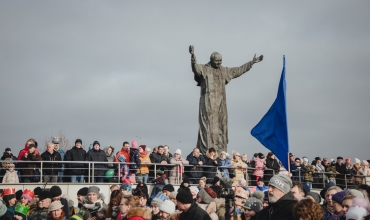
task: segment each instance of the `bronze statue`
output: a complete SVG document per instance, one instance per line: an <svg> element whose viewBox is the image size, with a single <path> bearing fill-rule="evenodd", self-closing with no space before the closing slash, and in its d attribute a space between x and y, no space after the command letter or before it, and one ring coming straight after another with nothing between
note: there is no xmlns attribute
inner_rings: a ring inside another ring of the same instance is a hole
<svg viewBox="0 0 370 220"><path fill-rule="evenodd" d="M195 81L197 82L197 86L201 87L200 93L199 110L199 128L197 146L204 155L210 147L215 148L217 152L223 151L227 151L228 137L228 124L227 126L228 119L226 101L226 93L225 86L229 83L231 79L239 77L250 69L254 63L262 62L263 55L258 57L254 56L253 60L239 67L230 68L222 66L222 57L220 53L216 52L212 53L210 58L210 62L204 65L196 63L196 58L194 54L194 47L190 45L189 50L191 57L191 63Z"/></svg>

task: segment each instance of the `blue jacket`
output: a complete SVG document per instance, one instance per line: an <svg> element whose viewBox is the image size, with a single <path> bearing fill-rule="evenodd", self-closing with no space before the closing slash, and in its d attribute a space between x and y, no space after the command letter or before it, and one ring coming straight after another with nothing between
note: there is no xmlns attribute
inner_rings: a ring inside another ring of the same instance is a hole
<svg viewBox="0 0 370 220"><path fill-rule="evenodd" d="M231 161L227 158L223 159L225 160L220 159L221 163L221 166L231 167L232 166ZM223 177L229 178L229 172L228 168L219 168L220 171L223 172Z"/></svg>

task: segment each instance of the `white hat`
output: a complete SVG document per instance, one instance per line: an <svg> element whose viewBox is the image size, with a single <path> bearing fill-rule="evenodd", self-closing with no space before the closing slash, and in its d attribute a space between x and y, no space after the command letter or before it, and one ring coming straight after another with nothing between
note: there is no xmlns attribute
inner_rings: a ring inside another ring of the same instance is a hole
<svg viewBox="0 0 370 220"><path fill-rule="evenodd" d="M199 189L197 187L193 186L192 186L190 187L189 188L191 193L193 193L197 195L199 193Z"/></svg>
<svg viewBox="0 0 370 220"><path fill-rule="evenodd" d="M58 209L64 208L63 207L63 206L59 200L55 200L57 201L52 202L49 207L49 212L54 211Z"/></svg>
<svg viewBox="0 0 370 220"><path fill-rule="evenodd" d="M368 213L366 209L362 207L356 206L351 206L346 214L346 219L351 219L362 220Z"/></svg>
<svg viewBox="0 0 370 220"><path fill-rule="evenodd" d="M146 146L145 151L151 152L151 150L148 146L147 148Z"/></svg>
<svg viewBox="0 0 370 220"><path fill-rule="evenodd" d="M356 163L360 164L362 162L357 158L355 158L354 162L355 160L355 164Z"/></svg>
<svg viewBox="0 0 370 220"><path fill-rule="evenodd" d="M175 205L172 201L168 200L165 200L161 205L160 203L159 210L167 213L171 215L171 214L175 213L176 209L175 210Z"/></svg>
<svg viewBox="0 0 370 220"><path fill-rule="evenodd" d="M181 155L181 150L179 149L178 148L175 152L175 154L177 154Z"/></svg>

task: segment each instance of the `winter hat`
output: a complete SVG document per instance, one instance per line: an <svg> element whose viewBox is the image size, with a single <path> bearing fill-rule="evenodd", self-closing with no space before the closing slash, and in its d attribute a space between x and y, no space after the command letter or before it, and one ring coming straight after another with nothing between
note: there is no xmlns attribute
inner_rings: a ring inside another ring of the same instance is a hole
<svg viewBox="0 0 370 220"><path fill-rule="evenodd" d="M190 182L189 177L185 176L184 178L183 176L183 181L181 182L186 183L190 184Z"/></svg>
<svg viewBox="0 0 370 220"><path fill-rule="evenodd" d="M36 187L34 190L34 195L41 195L39 194L43 191L42 190L40 187Z"/></svg>
<svg viewBox="0 0 370 220"><path fill-rule="evenodd" d="M151 202L151 206L158 206L159 207L163 202L163 200L159 198L153 198Z"/></svg>
<svg viewBox="0 0 370 220"><path fill-rule="evenodd" d="M345 163L351 163L352 162L351 158L346 158L345 161Z"/></svg>
<svg viewBox="0 0 370 220"><path fill-rule="evenodd" d="M50 191L42 191L39 195L39 201L41 201L47 198L50 198L51 200L52 196L52 195Z"/></svg>
<svg viewBox="0 0 370 220"><path fill-rule="evenodd" d="M164 186L162 190L164 190L162 191L166 190L170 192L173 192L174 190L174 188L172 184L168 184Z"/></svg>
<svg viewBox="0 0 370 220"><path fill-rule="evenodd" d="M131 148L138 149L138 145L136 140L132 140L131 147Z"/></svg>
<svg viewBox="0 0 370 220"><path fill-rule="evenodd" d="M170 198L175 198L176 200L177 193L178 192L174 191L170 193L169 198L172 199Z"/></svg>
<svg viewBox="0 0 370 220"><path fill-rule="evenodd" d="M332 196L332 200L340 204L342 204L342 203L344 196L348 195L347 194L347 190L344 190L336 193Z"/></svg>
<svg viewBox="0 0 370 220"><path fill-rule="evenodd" d="M30 202L33 198L34 196L34 192L32 190L26 189L25 190L22 195L21 198L25 198L26 199Z"/></svg>
<svg viewBox="0 0 370 220"><path fill-rule="evenodd" d="M264 157L263 153L258 153L258 157L261 159L263 159L265 156Z"/></svg>
<svg viewBox="0 0 370 220"><path fill-rule="evenodd" d="M88 187L84 187L80 189L77 193L77 195L86 196L87 196L88 192Z"/></svg>
<svg viewBox="0 0 370 220"><path fill-rule="evenodd" d="M354 189L348 189L347 192L348 195L352 195L359 198L365 198L363 193L361 191Z"/></svg>
<svg viewBox="0 0 370 220"><path fill-rule="evenodd" d="M366 166L370 164L365 160L364 161L363 159L362 164Z"/></svg>
<svg viewBox="0 0 370 220"><path fill-rule="evenodd" d="M98 141L94 141L92 145L92 146L96 146L94 145L98 144L100 148L100 143Z"/></svg>
<svg viewBox="0 0 370 220"><path fill-rule="evenodd" d="M99 195L100 189L98 187L94 186L90 186L88 189L88 190L87 194L91 193L95 193L95 194Z"/></svg>
<svg viewBox="0 0 370 220"><path fill-rule="evenodd" d="M355 160L355 165L356 163L360 164L362 162L357 158L355 158L354 162Z"/></svg>
<svg viewBox="0 0 370 220"><path fill-rule="evenodd" d="M306 157L304 157L302 158L304 162L308 162L308 158Z"/></svg>
<svg viewBox="0 0 370 220"><path fill-rule="evenodd" d="M366 199L360 198L354 198L351 206L346 214L346 219L356 219L362 220L367 214L368 216L367 208L369 204L369 203Z"/></svg>
<svg viewBox="0 0 370 220"><path fill-rule="evenodd" d="M60 142L60 137L53 137L52 139L52 143L57 144L61 143Z"/></svg>
<svg viewBox="0 0 370 220"><path fill-rule="evenodd" d="M32 148L36 148L36 145L34 144L30 144L28 147L28 149Z"/></svg>
<svg viewBox="0 0 370 220"><path fill-rule="evenodd" d="M76 139L75 142L75 144L78 143L82 144L82 140L80 139Z"/></svg>
<svg viewBox="0 0 370 220"><path fill-rule="evenodd" d="M52 197L62 196L60 195L62 195L62 191L60 187L58 186L52 186L50 189L50 191L52 195Z"/></svg>
<svg viewBox="0 0 370 220"><path fill-rule="evenodd" d="M287 175L283 174L277 174L272 177L269 182L269 185L273 186L277 188L286 194L290 192L290 188L292 187L292 182L290 178Z"/></svg>
<svg viewBox="0 0 370 220"><path fill-rule="evenodd" d="M259 202L261 205L262 207L264 197L265 195L265 193L261 191L255 191L250 198L255 198L257 202ZM266 191L267 193L269 192L267 191Z"/></svg>
<svg viewBox="0 0 370 220"><path fill-rule="evenodd" d="M332 182L330 182L320 191L320 195L324 200L325 198L325 194L328 189L333 186L334 186L336 185Z"/></svg>
<svg viewBox="0 0 370 220"><path fill-rule="evenodd" d="M159 210L160 210L169 214L171 214L175 213L176 209L175 205L172 201L168 200L164 201L161 205L160 203Z"/></svg>
<svg viewBox="0 0 370 220"><path fill-rule="evenodd" d="M261 211L261 207L262 207L260 203L253 200L254 199L249 198L249 200L248 198L243 206L243 207L247 209L252 210L256 213L260 212Z"/></svg>
<svg viewBox="0 0 370 220"><path fill-rule="evenodd" d="M319 194L315 192L311 191L307 193L307 196L311 196L315 201L316 202L320 204L321 202L321 198Z"/></svg>
<svg viewBox="0 0 370 220"><path fill-rule="evenodd" d="M179 191L176 197L176 199L177 201L182 203L185 204L191 204L193 201L193 197L190 191L186 189L183 189L179 190Z"/></svg>
<svg viewBox="0 0 370 220"><path fill-rule="evenodd" d="M257 182L261 181L264 182L264 181L263 177L259 177L257 181Z"/></svg>
<svg viewBox="0 0 370 220"><path fill-rule="evenodd" d="M18 190L15 194L16 195L16 199L19 201L20 200L22 195L23 195L23 191L22 190ZM31 200L32 200L32 199L31 198Z"/></svg>
<svg viewBox="0 0 370 220"><path fill-rule="evenodd" d="M129 192L130 192L132 188L131 185L127 184L128 183L124 183L120 186L120 190L125 190Z"/></svg>
<svg viewBox="0 0 370 220"><path fill-rule="evenodd" d="M214 201L214 199L202 188L201 188L198 194L198 197L202 199L202 201L203 201L208 204Z"/></svg>
<svg viewBox="0 0 370 220"><path fill-rule="evenodd" d="M178 149L173 153L181 155L181 153L182 153L180 149Z"/></svg>
<svg viewBox="0 0 370 220"><path fill-rule="evenodd" d="M151 152L151 150L148 146L147 148L146 146L145 151L150 152Z"/></svg>
<svg viewBox="0 0 370 220"><path fill-rule="evenodd" d="M55 200L57 201L53 201L50 205L49 208L49 212L51 212L55 210L63 208L63 206L60 201L61 200Z"/></svg>
<svg viewBox="0 0 370 220"><path fill-rule="evenodd" d="M221 180L220 179L218 176L217 176L215 176L212 183L214 185Z"/></svg>
<svg viewBox="0 0 370 220"><path fill-rule="evenodd" d="M308 195L306 194L310 192L310 188L309 187L306 183L302 183L302 187L305 194L306 195Z"/></svg>
<svg viewBox="0 0 370 220"><path fill-rule="evenodd" d="M322 161L321 160L321 158L319 157L315 157L316 162L318 160Z"/></svg>
<svg viewBox="0 0 370 220"><path fill-rule="evenodd" d="M7 207L3 200L0 199L0 217L4 215L7 211Z"/></svg>
<svg viewBox="0 0 370 220"><path fill-rule="evenodd" d="M356 207L351 206L347 212L346 214L346 218L347 220L350 219L362 220L364 217L368 215L368 213L366 209L361 207L355 206Z"/></svg>
<svg viewBox="0 0 370 220"><path fill-rule="evenodd" d="M194 186L190 186L192 187L189 187L191 193L193 193L197 195L199 192L199 191L198 187Z"/></svg>
<svg viewBox="0 0 370 220"><path fill-rule="evenodd" d="M343 157L339 156L338 155L337 160L339 159L343 160Z"/></svg>

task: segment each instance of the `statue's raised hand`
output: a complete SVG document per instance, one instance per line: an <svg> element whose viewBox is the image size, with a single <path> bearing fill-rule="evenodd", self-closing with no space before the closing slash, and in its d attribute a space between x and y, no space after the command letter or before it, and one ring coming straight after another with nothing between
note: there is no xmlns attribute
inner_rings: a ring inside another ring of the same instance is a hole
<svg viewBox="0 0 370 220"><path fill-rule="evenodd" d="M263 55L262 55L258 57L257 58L255 53L253 60L253 63L257 63L263 60Z"/></svg>
<svg viewBox="0 0 370 220"><path fill-rule="evenodd" d="M195 46L191 45L189 47L189 53L192 55L194 55L194 47Z"/></svg>

